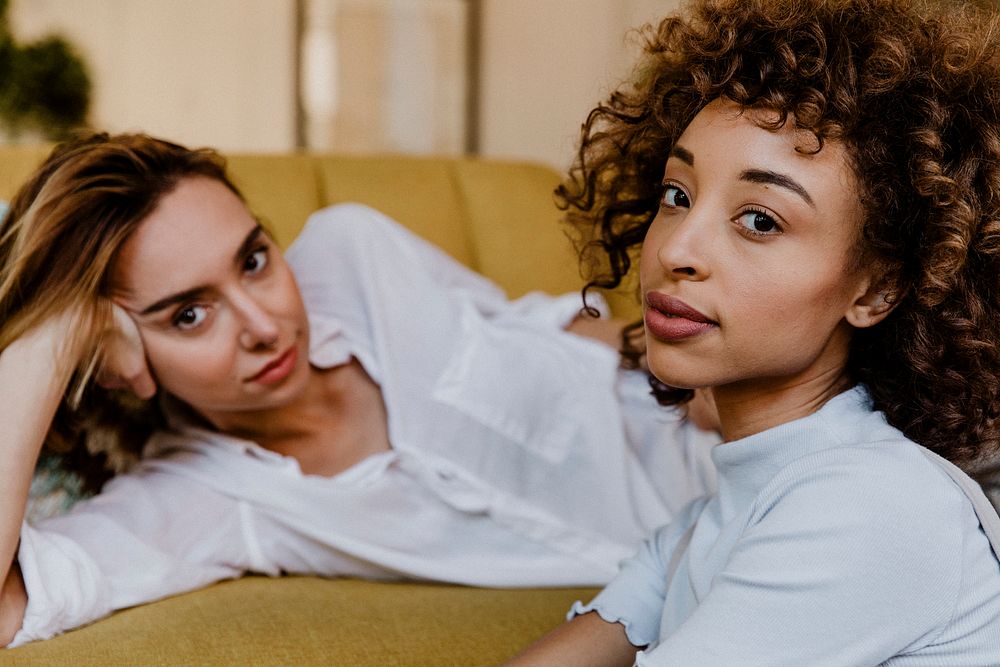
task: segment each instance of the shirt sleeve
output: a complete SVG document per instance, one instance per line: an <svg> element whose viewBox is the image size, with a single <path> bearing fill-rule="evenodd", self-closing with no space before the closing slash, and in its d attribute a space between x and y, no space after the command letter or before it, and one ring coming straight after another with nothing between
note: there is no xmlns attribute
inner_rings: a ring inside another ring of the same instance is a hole
<svg viewBox="0 0 1000 667"><path fill-rule="evenodd" d="M342 204L327 208L313 214L299 237L286 254L311 307L329 314L342 314L358 308L357 291L349 287L371 278L377 271L380 283L394 285L398 290L415 289L422 284L431 284L473 304L480 314L489 317L513 318L545 327L566 327L581 310L582 302L578 293L553 296L540 292L533 292L511 301L498 285L455 260L443 251L378 211L359 204ZM607 304L598 294L587 299L604 315L608 312ZM328 297L310 299L314 294L313 283L321 290L335 284L340 290L327 290ZM337 299L337 303L325 303L330 299Z"/></svg>
<svg viewBox="0 0 1000 667"><path fill-rule="evenodd" d="M841 458L794 475L794 483L775 483L758 498L759 506L735 545L723 570L706 586L693 585L707 591L690 616L654 648L638 655L636 665L740 665L852 667L877 664L930 644L948 623L955 607L962 574L964 495L933 470L908 470L906 475L892 475L893 463L885 460L864 468L848 459L856 453L838 453ZM697 579L698 563L689 563L692 581Z"/></svg>
<svg viewBox="0 0 1000 667"><path fill-rule="evenodd" d="M569 612L568 618L594 611L606 622L623 624L629 642L638 647L654 644L659 636L661 616L669 583L665 577L675 550L705 505L706 498L699 498L686 506L673 522L661 528L649 539L642 544L636 554L622 563L618 574L587 606L577 602Z"/></svg>
<svg viewBox="0 0 1000 667"><path fill-rule="evenodd" d="M119 476L110 481L100 495L77 504L69 514L22 527L18 561L29 597L24 620L10 647L43 639L101 618L112 611L203 587L218 580L236 577L250 568L246 515L239 507L239 502L190 481L167 475L138 473Z"/></svg>

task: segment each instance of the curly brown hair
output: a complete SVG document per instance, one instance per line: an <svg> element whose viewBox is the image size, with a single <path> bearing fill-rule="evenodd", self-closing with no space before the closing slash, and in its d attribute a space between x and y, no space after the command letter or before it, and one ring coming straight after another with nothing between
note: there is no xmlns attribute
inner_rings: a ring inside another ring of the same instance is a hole
<svg viewBox="0 0 1000 667"><path fill-rule="evenodd" d="M646 52L633 78L588 115L575 164L556 194L587 263L592 267L587 289L618 287L627 276L661 200L664 166L672 146L696 114L715 98L727 98L744 107L777 111L777 121L761 126L776 129L790 121L824 141L843 142L862 190L863 221L858 255L881 268L895 309L885 321L872 328L855 331L847 367L854 380L866 384L877 408L909 438L967 468L1000 449L1000 308L1000 24L995 14L968 4L921 3L904 0L703 0L643 31ZM660 403L677 404L691 394L650 380ZM622 358L635 364L641 353L626 334Z"/></svg>

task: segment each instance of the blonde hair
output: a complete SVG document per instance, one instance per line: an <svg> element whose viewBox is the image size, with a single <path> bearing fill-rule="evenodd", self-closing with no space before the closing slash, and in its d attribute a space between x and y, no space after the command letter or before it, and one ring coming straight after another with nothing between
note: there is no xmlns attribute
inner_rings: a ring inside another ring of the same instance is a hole
<svg viewBox="0 0 1000 667"><path fill-rule="evenodd" d="M181 179L194 176L209 177L222 183L243 199L227 176L223 157L209 149L193 150L142 134L90 133L59 145L17 193L0 225L0 350L48 319L70 312L77 318L72 346L81 363L46 438L45 450L64 456L65 467L80 473L93 491L122 463L138 453L150 432L163 421L155 402L143 402L121 392L106 391L88 382L98 361L101 340L111 328L111 268L122 245Z"/></svg>

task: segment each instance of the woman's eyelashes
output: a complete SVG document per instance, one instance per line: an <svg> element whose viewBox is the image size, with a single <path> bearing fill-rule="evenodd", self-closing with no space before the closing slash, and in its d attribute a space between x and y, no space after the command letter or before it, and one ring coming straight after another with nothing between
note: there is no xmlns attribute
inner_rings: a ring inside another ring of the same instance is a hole
<svg viewBox="0 0 1000 667"><path fill-rule="evenodd" d="M772 215L763 210L751 207L736 217L734 221L742 232L756 238L771 236L782 233L781 227Z"/></svg>
<svg viewBox="0 0 1000 667"><path fill-rule="evenodd" d="M170 321L172 327L181 331L191 331L202 326L209 314L210 306L199 303L189 303L183 305L172 314ZM242 263L241 270L245 275L254 276L262 274L269 265L269 246L261 245L247 254Z"/></svg>
<svg viewBox="0 0 1000 667"><path fill-rule="evenodd" d="M244 272L248 274L253 275L263 272L269 263L269 247L266 245L262 245L249 253L245 259L243 265Z"/></svg>
<svg viewBox="0 0 1000 667"><path fill-rule="evenodd" d="M674 183L667 182L663 184L664 190L661 200L661 207L670 208L676 208L680 207L687 208L690 206L690 201L687 195L681 187Z"/></svg>
<svg viewBox="0 0 1000 667"><path fill-rule="evenodd" d="M752 239L758 239L782 233L783 229L775 216L762 208L754 206L746 206L743 211L734 217L733 221L740 233ZM668 209L690 208L691 204L690 198L684 189L676 183L667 181L663 185L663 193L660 203L661 208Z"/></svg>
<svg viewBox="0 0 1000 667"><path fill-rule="evenodd" d="M203 323L208 314L208 310L207 306L196 304L187 304L176 310L171 319L171 325L175 328L182 331L189 331L197 328Z"/></svg>

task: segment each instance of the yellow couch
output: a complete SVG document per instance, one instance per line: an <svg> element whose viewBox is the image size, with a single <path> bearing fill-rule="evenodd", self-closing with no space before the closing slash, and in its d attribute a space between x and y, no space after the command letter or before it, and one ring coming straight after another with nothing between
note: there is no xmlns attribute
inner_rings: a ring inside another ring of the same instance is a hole
<svg viewBox="0 0 1000 667"><path fill-rule="evenodd" d="M0 653L0 665L305 665L495 665L560 622L572 601L594 594L591 589L493 590L415 583L392 584L300 577L279 578L251 577L127 610L56 638ZM296 155L230 155L231 173L250 203L284 246L291 242L311 211L336 202L353 201L369 204L396 219L505 288L513 298L535 288L555 293L579 289L581 283L575 255L561 228L551 195L560 175L537 165L466 159L426 159L403 157ZM47 151L43 148L0 148L0 199L8 199Z"/></svg>

